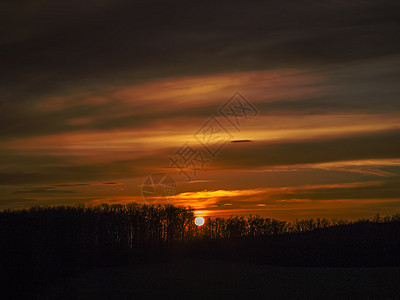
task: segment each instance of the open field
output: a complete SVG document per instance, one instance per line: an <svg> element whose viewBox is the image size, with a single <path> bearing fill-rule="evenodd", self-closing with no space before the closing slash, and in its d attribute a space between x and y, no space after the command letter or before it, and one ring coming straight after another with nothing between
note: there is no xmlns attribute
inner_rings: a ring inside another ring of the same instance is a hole
<svg viewBox="0 0 400 300"><path fill-rule="evenodd" d="M76 275L51 286L41 293L41 299L158 299L172 298L199 299L262 299L398 299L400 292L400 268L310 268L276 267L216 261L194 260L184 260L176 262L144 265L126 267L97 269Z"/></svg>

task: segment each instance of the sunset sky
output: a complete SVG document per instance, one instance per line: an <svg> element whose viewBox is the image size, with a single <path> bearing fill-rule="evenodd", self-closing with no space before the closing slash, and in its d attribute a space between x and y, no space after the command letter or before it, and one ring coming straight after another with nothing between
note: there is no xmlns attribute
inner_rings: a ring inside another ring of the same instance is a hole
<svg viewBox="0 0 400 300"><path fill-rule="evenodd" d="M122 1L118 0L68 1L2 1L0 50L1 64L0 98L0 209L26 208L38 205L58 205L145 202L142 196L142 185L148 176L155 173L169 174L176 184L177 194L171 198L171 204L191 206L204 216L221 216L257 214L287 220L318 217L357 219L378 214L400 213L400 3L396 1L230 1L226 0L200 1ZM185 171L190 178L171 163L186 147L198 155L196 173L187 165ZM216 151L213 155L206 151L205 138L212 130L219 134L212 137ZM234 103L238 116L222 116ZM240 112L239 103L247 105Z"/></svg>

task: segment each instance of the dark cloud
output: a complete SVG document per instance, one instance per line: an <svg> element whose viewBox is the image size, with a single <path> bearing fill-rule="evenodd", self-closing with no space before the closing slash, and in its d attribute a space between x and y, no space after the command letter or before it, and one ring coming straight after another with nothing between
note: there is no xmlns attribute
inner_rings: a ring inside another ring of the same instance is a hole
<svg viewBox="0 0 400 300"><path fill-rule="evenodd" d="M308 164L350 160L377 159L397 158L400 151L400 130L389 131L342 137L308 140L270 142L260 141L249 143L235 143L224 148L218 156L206 165L206 169L249 169L272 166ZM89 185L89 183L78 183L84 181L96 182L109 179L144 177L152 170L156 171L170 167L168 159L176 150L176 148L165 148L146 153L142 153L140 157L136 157L136 152L132 152L131 158L119 159L118 154L101 163L97 162L90 164L86 163L83 157L71 165L72 156L53 156L50 164L46 164L34 155L8 153L9 159L15 161L15 166L9 166L10 172L0 173L0 185L45 184L53 184L53 186L65 187L72 186L76 187ZM29 168L40 171L37 172L12 172L13 169ZM32 158L31 164L25 163L21 165L16 164L19 159L28 162ZM387 167L388 172L398 172L398 170ZM116 184L113 182L107 182L103 184Z"/></svg>
<svg viewBox="0 0 400 300"><path fill-rule="evenodd" d="M284 165L307 164L349 160L397 158L400 152L400 131L395 130L385 132L371 133L360 135L354 135L346 137L312 140L305 140L293 142L261 142L246 144L241 147L226 147L223 151L213 163L214 166L230 168L246 168L250 169L256 167Z"/></svg>
<svg viewBox="0 0 400 300"><path fill-rule="evenodd" d="M72 187L87 186L92 185L88 183L79 183L75 184L56 184L52 186L65 187Z"/></svg>
<svg viewBox="0 0 400 300"><path fill-rule="evenodd" d="M20 172L22 173L1 173L0 176L0 184L3 185L14 185L30 183L29 184L41 183L49 180L50 178L41 174L37 173L24 173Z"/></svg>
<svg viewBox="0 0 400 300"><path fill-rule="evenodd" d="M33 194L31 193L40 194L59 194L57 193L63 194L70 193L74 193L74 191L68 190L61 190L45 188L40 188L36 189L23 189L15 191L14 194Z"/></svg>
<svg viewBox="0 0 400 300"><path fill-rule="evenodd" d="M398 82L400 78L400 3L394 0L345 2L333 0L325 1L308 0L290 1L220 1L208 0L196 2L151 0L143 1L110 0L82 1L1 1L0 8L4 13L0 21L0 53L2 70L0 77L0 185L4 186L0 207L22 207L37 204L36 199L14 198L12 194L66 194L64 199L59 198L59 204L67 198L69 193L87 185L100 185L101 192L121 178L137 178L168 167L168 156L175 152L177 148L159 149L144 154L141 149L128 155L122 151L105 151L99 155L98 149L82 148L72 142L56 147L63 136L55 138L42 147L36 140L27 141L25 149L23 138L68 133L68 138L73 139L75 133L100 132L125 129L141 131L145 135L161 129L170 134L198 122L199 126L217 110L214 100L196 103L190 99L179 99L175 102L158 98L142 101L138 95L120 99L115 92L152 79L166 79L185 76L260 70L297 70L300 78L314 76L319 80L304 80L293 87L281 84L294 95L277 97L268 94L268 87L248 86L260 92L254 101L261 116L302 116L312 114L394 114L400 111ZM242 170L268 166L287 166L347 160L397 158L400 152L400 131L391 131L332 138L319 138L306 140L266 142L261 138L255 143L245 140L234 140L210 165L212 170ZM316 199L342 198L346 195L355 199L377 197L389 198L398 195L397 182L388 179L379 186L365 187L303 191L280 196ZM355 179L349 175L336 176L340 171L319 171L292 182L316 181L330 173L333 181ZM246 175L224 185L246 189L252 177ZM399 173L397 165L384 169L394 176ZM266 176L250 184L263 186ZM214 178L212 186L218 189L218 178ZM188 87L169 85L170 90ZM88 101L96 97L107 101ZM55 107L42 106L47 101ZM256 200L246 199L251 204L256 204ZM238 89L233 82L229 88ZM98 159L89 162L88 156ZM226 198L221 206L230 203ZM244 199L241 207L247 207ZM301 93L309 88L311 92Z"/></svg>
<svg viewBox="0 0 400 300"><path fill-rule="evenodd" d="M269 1L204 1L197 3L182 1L105 1L91 1L86 4L75 1L42 2L36 5L31 1L23 1L18 5L11 1L3 1L1 6L6 13L2 19L3 40L0 40L0 56L2 60L2 73L0 82L0 133L3 138L49 134L74 130L97 130L145 126L161 119L209 115L211 107L177 108L161 112L145 111L138 105L127 108L107 94L108 88L129 85L150 79L221 72L289 68L299 68L329 76L328 85L340 87L340 92L319 97L305 98L298 102L259 103L264 114L296 112L321 113L352 110L380 111L399 110L398 70L399 62L400 6L399 1L363 1L356 4L339 1L316 1L306 0L293 2ZM42 98L73 95L76 105L55 111L39 111L33 107ZM78 95L83 92L88 96L100 95L110 100L100 105L84 104ZM71 119L83 118L96 116L93 122L78 125L69 123ZM132 113L121 116L120 112L130 108ZM365 62L365 69L356 63Z"/></svg>
<svg viewBox="0 0 400 300"><path fill-rule="evenodd" d="M201 107L181 107L171 105L162 111L154 105L152 110L145 104L135 102L127 104L117 100L95 105L78 103L86 99L81 96L75 96L70 101L78 104L68 107L50 111L35 109L33 103L20 102L13 103L5 101L0 103L2 107L1 113L4 117L0 119L0 132L2 139L10 139L18 137L26 137L40 135L45 135L69 132L76 132L88 130L107 130L132 128L137 129L153 125L161 120L176 120L174 121L185 123L188 118L207 118L215 109L215 105L205 104ZM91 122L77 125L69 123L72 119L87 118L92 118ZM85 97L96 96L91 94ZM107 97L106 91L103 97Z"/></svg>
<svg viewBox="0 0 400 300"><path fill-rule="evenodd" d="M259 69L344 62L383 56L398 53L399 45L399 3L395 1L365 1L356 3L308 1L285 2L277 1L209 1L195 3L184 1L169 3L162 1L104 1L95 6L79 4L71 5L66 1L53 5L49 3L32 7L28 1L22 14L22 6L6 2L2 5L7 13L2 26L6 32L1 51L3 74L1 90L4 99L24 99L52 93L60 89L66 91L99 86L105 82L111 85L119 84L125 80L138 81L148 78L209 73L222 71Z"/></svg>
<svg viewBox="0 0 400 300"><path fill-rule="evenodd" d="M36 199L30 198L17 198L13 197L15 198L0 198L0 209L8 209L25 208L37 205L41 202Z"/></svg>
<svg viewBox="0 0 400 300"><path fill-rule="evenodd" d="M46 184L50 184L55 187L75 187L88 186L104 180L113 180L121 178L134 178L148 175L149 170L153 169L155 171L163 167L167 159L167 155L172 154L172 149L164 149L152 152L139 158L134 155L137 153L132 153L132 158L128 159L119 159L117 154L113 157L108 158L108 160L101 163L97 162L89 163L85 161L85 157L75 156L76 161L71 165L71 156L58 156L56 161L54 156L51 164L46 164L36 161L36 156L28 153L7 154L7 156L18 162L19 157L24 161L29 161L31 157L33 161L29 164L17 164L8 167L9 171L0 173L0 185L8 186L19 185ZM19 169L31 169L37 170L37 172L30 172L26 171L16 172L12 170ZM118 183L110 182L102 184L112 185ZM91 181L91 183L79 183L87 181Z"/></svg>
<svg viewBox="0 0 400 300"><path fill-rule="evenodd" d="M398 179L393 180L388 180L379 184L362 186L348 187L322 188L321 188L298 190L294 189L291 193L279 193L270 197L273 200L282 200L299 199L322 200L350 199L354 199L356 203L360 199L397 199L400 195L400 183Z"/></svg>
<svg viewBox="0 0 400 300"><path fill-rule="evenodd" d="M231 143L249 143L254 141L248 140L232 140Z"/></svg>

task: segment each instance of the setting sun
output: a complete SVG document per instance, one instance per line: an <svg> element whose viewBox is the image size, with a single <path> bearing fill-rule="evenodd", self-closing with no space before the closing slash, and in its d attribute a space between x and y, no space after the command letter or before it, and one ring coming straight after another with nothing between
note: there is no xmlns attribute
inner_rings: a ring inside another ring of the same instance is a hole
<svg viewBox="0 0 400 300"><path fill-rule="evenodd" d="M195 220L195 225L199 226L203 226L205 222L204 218L199 216L200 217L196 217Z"/></svg>

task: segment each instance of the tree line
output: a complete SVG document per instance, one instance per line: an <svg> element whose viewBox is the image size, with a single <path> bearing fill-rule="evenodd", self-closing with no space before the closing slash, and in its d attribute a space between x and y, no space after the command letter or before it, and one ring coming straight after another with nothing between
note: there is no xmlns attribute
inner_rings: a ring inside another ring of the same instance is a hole
<svg viewBox="0 0 400 300"><path fill-rule="evenodd" d="M29 293L42 289L45 284L57 279L93 268L161 261L170 261L185 258L225 259L275 265L306 266L400 266L400 214L384 217L378 215L369 219L362 219L352 222L346 220L308 219L289 222L261 216L214 218L207 217L203 226L197 227L194 222L196 215L194 209L167 205L141 205L134 203L126 205L112 205L104 204L92 207L82 205L74 206L40 207L18 210L5 210L0 212L0 274L15 299L16 292ZM19 289L22 284L26 289Z"/></svg>
<svg viewBox="0 0 400 300"><path fill-rule="evenodd" d="M352 222L342 219L333 219L329 220L324 218L297 220L292 222L282 221L257 215L246 217L232 216L228 218L213 218L207 217L205 223L202 227L198 227L194 224L195 214L194 209L169 205L142 205L135 203L125 205L114 204L116 205L103 204L92 207L82 205L74 206L36 207L20 210L7 210L0 212L0 232L2 240L8 240L11 244L19 241L23 244L31 243L41 245L45 247L49 244L53 247L69 248L82 250L115 248L128 249L166 244L176 241L184 241L196 239L224 239L244 237L256 237L305 232L343 225L362 223L379 223L400 222L400 214L383 217L377 215L369 219L362 219Z"/></svg>

